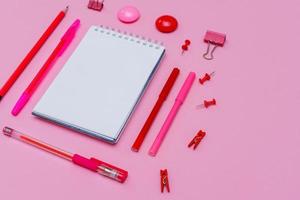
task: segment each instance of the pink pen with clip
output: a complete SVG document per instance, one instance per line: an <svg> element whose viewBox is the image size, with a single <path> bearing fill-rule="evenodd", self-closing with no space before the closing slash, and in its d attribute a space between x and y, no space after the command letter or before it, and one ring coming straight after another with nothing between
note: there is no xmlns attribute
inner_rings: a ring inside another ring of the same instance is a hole
<svg viewBox="0 0 300 200"><path fill-rule="evenodd" d="M149 155L154 156L156 155L172 123L174 119L185 99L194 81L195 77L196 76L194 72L190 72L183 85L180 91L179 92L174 104L165 121L149 151Z"/></svg>
<svg viewBox="0 0 300 200"><path fill-rule="evenodd" d="M80 21L78 18L70 27L63 36L60 41L43 66L39 71L31 82L30 84L23 93L15 105L11 113L15 116L20 112L29 100L32 95L46 75L50 68L54 63L58 57L60 57L67 48L75 36L76 33L80 25Z"/></svg>

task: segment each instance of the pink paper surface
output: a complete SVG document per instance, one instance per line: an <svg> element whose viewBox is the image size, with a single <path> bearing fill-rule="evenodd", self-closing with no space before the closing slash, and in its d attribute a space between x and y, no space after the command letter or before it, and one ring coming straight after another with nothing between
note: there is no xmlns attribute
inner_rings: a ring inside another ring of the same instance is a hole
<svg viewBox="0 0 300 200"><path fill-rule="evenodd" d="M27 53L57 13L67 5L70 5L69 13L62 23L0 104L0 128L7 125L69 151L98 158L129 171L129 177L125 184L120 184L14 140L0 135L0 191L1 199L29 199L33 200L74 199L106 199L115 200L124 199L221 200L252 200L256 199L289 200L300 200L300 139L299 116L300 89L299 85L300 5L299 0L276 1L268 0L213 0L207 1L197 0L152 0L116 0L106 1L102 11L98 12L87 9L88 0L57 1L49 0L12 0L1 1L0 12L1 31L0 36L0 82L1 86ZM166 55L159 69L118 144L113 146L35 118L30 114L33 108L74 50L90 26L100 24L165 42ZM51 52L66 29L77 18L81 19L82 25L76 38L56 64L18 117L11 116L10 112L19 97ZM195 82L186 100L178 114L156 157L150 157L147 152L171 107L185 77L191 71L195 71L198 79L206 73L216 72L212 80L203 86ZM154 104L165 81L174 66L181 68L181 73L169 97L165 103L139 153L135 153L130 150L132 144ZM203 39L206 29L227 34L227 40L223 48L218 48L215 52L215 60L207 61L201 58L207 47ZM178 19L179 26L175 33L163 34L155 29L154 24L156 17L169 13ZM119 9L128 4L135 5L140 10L141 16L140 20L133 24L123 24L117 20L116 14ZM167 167L169 174L171 193L160 194L160 183L159 170ZM188 149L187 145L200 128L208 133L195 151ZM201 110L194 108L206 99L216 98L218 105L207 110ZM193 42L182 57L180 48L186 38Z"/></svg>

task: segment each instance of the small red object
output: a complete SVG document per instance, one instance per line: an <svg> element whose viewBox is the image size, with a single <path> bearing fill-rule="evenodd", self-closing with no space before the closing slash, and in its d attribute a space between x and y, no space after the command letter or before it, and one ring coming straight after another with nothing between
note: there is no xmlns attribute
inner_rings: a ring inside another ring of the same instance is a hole
<svg viewBox="0 0 300 200"><path fill-rule="evenodd" d="M181 46L183 47L181 47L183 51L187 51L188 50L188 46L185 44L183 45Z"/></svg>
<svg viewBox="0 0 300 200"><path fill-rule="evenodd" d="M188 46L191 44L190 40L185 40L185 43L181 46L182 52L183 55L184 51L187 51L188 50Z"/></svg>
<svg viewBox="0 0 300 200"><path fill-rule="evenodd" d="M164 191L165 186L166 188L168 193L169 192L170 192L169 182L168 177L168 173L167 169L163 169L165 170L160 170L161 180L161 193L165 192Z"/></svg>
<svg viewBox="0 0 300 200"><path fill-rule="evenodd" d="M103 7L104 0L89 0L88 7L90 9L98 11L101 11Z"/></svg>
<svg viewBox="0 0 300 200"><path fill-rule="evenodd" d="M206 73L203 78L199 78L200 85L201 83L202 85L207 81L209 81L214 74L214 72L210 73L212 74L208 74Z"/></svg>
<svg viewBox="0 0 300 200"><path fill-rule="evenodd" d="M168 15L163 15L165 16L161 16L157 19L155 25L156 23L156 28L161 32L166 33L170 33L176 30L178 26L178 23L176 19L172 16Z"/></svg>
<svg viewBox="0 0 300 200"><path fill-rule="evenodd" d="M201 130L200 130L188 145L189 148L194 145L193 149L195 150L203 138L205 137L206 133L207 132L205 132Z"/></svg>
<svg viewBox="0 0 300 200"><path fill-rule="evenodd" d="M205 99L204 103L204 107L207 108L211 106L216 105L216 101L217 100L213 99L210 101L206 101Z"/></svg>

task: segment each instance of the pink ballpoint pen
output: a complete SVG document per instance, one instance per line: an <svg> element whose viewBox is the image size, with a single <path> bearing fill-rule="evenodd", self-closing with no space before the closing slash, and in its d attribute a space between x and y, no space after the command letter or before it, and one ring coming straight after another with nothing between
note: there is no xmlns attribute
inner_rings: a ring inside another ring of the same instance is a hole
<svg viewBox="0 0 300 200"><path fill-rule="evenodd" d="M180 91L179 92L174 104L165 121L149 151L149 155L154 156L156 155L173 121L179 109L183 103L194 81L195 77L196 76L194 72L190 72L183 85Z"/></svg>
<svg viewBox="0 0 300 200"><path fill-rule="evenodd" d="M80 21L78 18L70 27L63 36L60 41L43 66L39 71L30 84L23 93L15 105L12 111L12 115L16 116L23 108L29 100L38 86L45 77L50 68L54 63L58 57L60 57L67 48L75 36L76 33L80 25Z"/></svg>
<svg viewBox="0 0 300 200"><path fill-rule="evenodd" d="M124 183L128 176L128 172L127 171L102 161L95 158L86 158L78 154L74 154L61 149L46 143L27 135L20 132L12 128L8 127L4 127L3 130L3 134L7 136L15 139L30 145L54 155L69 161L81 167L85 168L102 175L117 181L121 183Z"/></svg>

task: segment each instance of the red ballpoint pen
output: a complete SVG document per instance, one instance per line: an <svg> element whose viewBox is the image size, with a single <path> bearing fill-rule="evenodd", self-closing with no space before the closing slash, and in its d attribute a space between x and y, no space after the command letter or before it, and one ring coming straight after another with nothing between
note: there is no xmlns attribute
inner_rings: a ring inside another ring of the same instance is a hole
<svg viewBox="0 0 300 200"><path fill-rule="evenodd" d="M0 90L0 101L5 95L17 80L19 77L23 72L41 48L46 42L50 36L58 26L60 23L64 18L68 10L67 6L66 9L60 12L50 25L37 42L34 46L22 61L17 68L3 86Z"/></svg>
<svg viewBox="0 0 300 200"><path fill-rule="evenodd" d="M62 54L69 45L75 36L80 24L80 20L77 19L71 26L63 36L61 40L48 59L41 69L39 71L35 77L30 84L23 93L15 105L11 113L15 116L19 113L29 100L32 95L47 73L54 62L58 57L62 55Z"/></svg>

